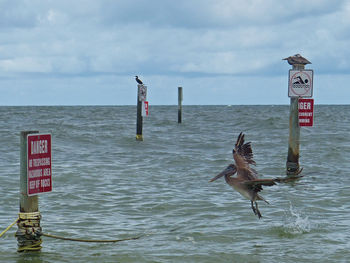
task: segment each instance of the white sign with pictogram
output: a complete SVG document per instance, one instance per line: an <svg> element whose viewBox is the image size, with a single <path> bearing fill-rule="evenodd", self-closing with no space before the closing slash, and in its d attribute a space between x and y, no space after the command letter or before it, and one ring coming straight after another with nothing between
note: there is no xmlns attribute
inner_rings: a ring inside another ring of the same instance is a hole
<svg viewBox="0 0 350 263"><path fill-rule="evenodd" d="M147 97L147 86L143 85L144 84L139 84L138 87L138 100L141 101L146 101Z"/></svg>
<svg viewBox="0 0 350 263"><path fill-rule="evenodd" d="M289 70L288 96L291 97L312 97L313 91L313 70L307 69L309 70Z"/></svg>

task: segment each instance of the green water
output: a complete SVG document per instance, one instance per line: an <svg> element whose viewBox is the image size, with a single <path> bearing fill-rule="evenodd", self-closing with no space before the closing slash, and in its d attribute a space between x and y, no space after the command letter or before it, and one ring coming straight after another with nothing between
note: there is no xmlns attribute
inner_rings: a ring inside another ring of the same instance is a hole
<svg viewBox="0 0 350 263"><path fill-rule="evenodd" d="M14 236L15 226L0 239L0 262L348 262L350 257L350 161L350 137L349 126L350 106L322 106L316 105L314 127L301 129L300 163L303 168L304 179L292 184L280 184L263 190L262 194L271 204L260 203L259 207L263 217L260 221L253 213L249 202L227 185L223 179L209 184L211 178L232 162L232 148L239 132L245 132L247 140L252 142L257 171L262 178L284 176L287 153L289 106L183 106L183 124L177 124L177 106L150 106L150 116L144 119L144 142L135 141L136 125L136 107L129 106L113 107L0 107L0 189L1 193L0 224L1 231L14 221L18 213L19 191L19 133L23 130L38 130L52 133L53 147L53 192L39 195L43 232L69 237L91 239L112 239L125 238L144 234L143 238L112 244L79 243L43 237L43 247L41 253L16 253L17 242Z"/></svg>

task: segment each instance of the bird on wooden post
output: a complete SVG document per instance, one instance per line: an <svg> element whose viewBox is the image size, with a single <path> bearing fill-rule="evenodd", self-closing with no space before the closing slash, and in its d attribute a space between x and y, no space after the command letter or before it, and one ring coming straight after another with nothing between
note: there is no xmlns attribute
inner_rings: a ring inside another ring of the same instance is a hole
<svg viewBox="0 0 350 263"><path fill-rule="evenodd" d="M302 169L299 165L299 152L300 130L298 112L298 107L299 97L290 97L290 105L289 128L289 140L287 162L286 164L287 168L287 175L295 177L301 173ZM311 62L299 54L296 54L283 59L281 60L286 60L293 67L292 70L304 70L306 64L311 64ZM301 78L294 84L305 84Z"/></svg>
<svg viewBox="0 0 350 263"><path fill-rule="evenodd" d="M142 85L144 83L137 77L139 76L135 76L135 79L137 83Z"/></svg>
<svg viewBox="0 0 350 263"><path fill-rule="evenodd" d="M299 54L295 54L294 56L290 56L286 58L285 58L281 60L287 60L287 61L290 65L294 65L297 64L302 65L311 64L311 62L307 60L307 59L303 57Z"/></svg>

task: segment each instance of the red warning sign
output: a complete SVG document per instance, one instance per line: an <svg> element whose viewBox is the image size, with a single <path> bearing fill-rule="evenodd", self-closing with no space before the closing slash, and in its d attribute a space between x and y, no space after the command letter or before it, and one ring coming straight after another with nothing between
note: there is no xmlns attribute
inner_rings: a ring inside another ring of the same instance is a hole
<svg viewBox="0 0 350 263"><path fill-rule="evenodd" d="M144 101L145 116L148 116L149 112L149 106L148 101Z"/></svg>
<svg viewBox="0 0 350 263"><path fill-rule="evenodd" d="M141 115L145 117L147 117L149 114L149 105L148 101L142 101L142 108Z"/></svg>
<svg viewBox="0 0 350 263"><path fill-rule="evenodd" d="M27 195L34 195L39 193L48 192L52 191L52 174L51 163L52 159L51 152L51 134L31 134L27 136Z"/></svg>
<svg viewBox="0 0 350 263"><path fill-rule="evenodd" d="M299 126L313 126L313 113L314 103L314 99L302 99L300 98L298 103L299 109Z"/></svg>

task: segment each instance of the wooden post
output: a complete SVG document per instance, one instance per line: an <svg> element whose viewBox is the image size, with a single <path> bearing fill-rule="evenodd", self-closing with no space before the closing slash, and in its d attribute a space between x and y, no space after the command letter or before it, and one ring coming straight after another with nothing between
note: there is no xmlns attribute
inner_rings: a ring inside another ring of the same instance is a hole
<svg viewBox="0 0 350 263"><path fill-rule="evenodd" d="M38 207L38 195L32 196L28 196L27 193L27 140L27 136L28 134L39 133L39 131L22 131L20 135L20 194L20 212L36 212L39 210Z"/></svg>
<svg viewBox="0 0 350 263"><path fill-rule="evenodd" d="M299 154L300 134L300 130L298 114L298 107L299 97L290 97L290 105L289 128L289 138L288 153L286 166L287 170L286 172L288 176L298 175L300 170L299 161ZM302 70L306 67L302 64L293 64L293 70Z"/></svg>
<svg viewBox="0 0 350 263"><path fill-rule="evenodd" d="M137 100L137 117L136 134L136 140L141 141L143 141L142 128L143 124L142 109L142 102L140 94L140 89L142 88L142 84L140 84L138 85Z"/></svg>
<svg viewBox="0 0 350 263"><path fill-rule="evenodd" d="M301 171L299 164L299 150L300 136L299 115L298 117L299 111L299 97L288 95L291 97L290 102L289 130L289 138L288 153L286 165L286 170L287 175L292 177L298 175ZM291 65L293 70L304 70L306 64L311 64L311 62L306 59L299 54L295 54L294 56L290 56L284 59ZM298 79L298 83L289 83L289 85L299 84L305 84L303 80L299 77L301 79L302 83ZM288 87L289 90L292 87ZM288 89L288 94L290 94L289 91ZM290 82L293 80L288 80ZM294 94L299 94L298 92Z"/></svg>
<svg viewBox="0 0 350 263"><path fill-rule="evenodd" d="M39 133L39 131L22 131L20 134L20 208L19 206L20 215L19 220L17 224L18 228L16 235L18 242L18 251L31 251L35 250L37 251L41 249L41 234L40 219L38 199L37 195L32 196L28 196L27 191L27 134ZM31 231L27 231L26 228L30 230ZM35 220L30 221L32 218ZM36 214L33 218L33 214Z"/></svg>
<svg viewBox="0 0 350 263"><path fill-rule="evenodd" d="M182 123L182 105L183 95L183 91L182 87L178 87L178 123Z"/></svg>

